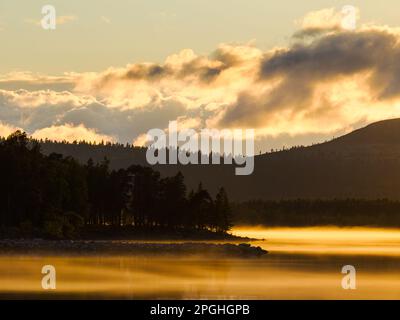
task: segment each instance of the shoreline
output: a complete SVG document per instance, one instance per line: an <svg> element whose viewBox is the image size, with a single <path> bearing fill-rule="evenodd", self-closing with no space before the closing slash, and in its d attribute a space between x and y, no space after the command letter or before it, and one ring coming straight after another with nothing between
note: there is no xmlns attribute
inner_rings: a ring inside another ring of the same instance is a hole
<svg viewBox="0 0 400 320"><path fill-rule="evenodd" d="M258 240L244 236L240 236L234 235L228 232L216 232L208 230L188 229L142 228L137 228L130 226L114 227L116 226L84 226L77 232L67 237L51 237L37 230L26 232L20 232L13 228L0 230L0 240L64 240L85 241L83 240L134 241L220 241L246 242Z"/></svg>
<svg viewBox="0 0 400 320"><path fill-rule="evenodd" d="M0 255L12 255L16 254L31 255L100 255L104 254L112 256L119 255L141 255L186 256L203 255L219 257L235 257L248 258L264 256L269 252L259 247L256 247L246 243L235 244L231 243L219 243L195 242L187 241L179 243L157 242L144 241L98 240L37 240L0 240Z"/></svg>

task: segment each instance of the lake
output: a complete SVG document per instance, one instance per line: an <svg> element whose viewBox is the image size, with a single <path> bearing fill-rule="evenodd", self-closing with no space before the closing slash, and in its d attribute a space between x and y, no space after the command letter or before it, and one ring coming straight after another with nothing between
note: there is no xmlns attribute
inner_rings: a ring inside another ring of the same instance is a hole
<svg viewBox="0 0 400 320"><path fill-rule="evenodd" d="M38 297L49 298L112 298L137 299L156 298L215 299L400 299L400 230L356 228L278 228L272 229L243 227L234 229L233 234L266 240L251 243L270 251L265 257L245 259L237 258L215 258L204 256L146 256L59 256L55 257L15 256L0 256L0 295L4 298ZM41 289L42 265L53 265L56 269L57 289L50 291ZM353 265L356 269L356 290L344 290L340 284L344 276L341 272L343 265Z"/></svg>

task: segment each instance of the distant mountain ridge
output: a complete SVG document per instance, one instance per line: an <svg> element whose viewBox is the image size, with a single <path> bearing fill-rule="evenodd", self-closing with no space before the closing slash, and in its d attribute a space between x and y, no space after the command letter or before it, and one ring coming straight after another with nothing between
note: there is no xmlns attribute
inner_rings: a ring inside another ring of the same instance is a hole
<svg viewBox="0 0 400 320"><path fill-rule="evenodd" d="M325 143L325 145L331 145L344 143L349 144L355 144L359 145L366 144L382 145L395 144L400 144L400 119L391 119L373 123L363 128L354 131L348 134L341 137L335 139L329 142Z"/></svg>
<svg viewBox="0 0 400 320"><path fill-rule="evenodd" d="M301 198L308 199L360 198L365 199L377 199L384 198L396 200L400 200L400 119L393 119L374 123L328 142L306 147L302 147L271 153L263 154L255 157L255 169L253 174L249 176L234 176L234 166L224 165L158 165L153 167L165 176L174 174L178 171L182 171L188 186L195 189L200 181L208 189L215 193L220 186L225 187L231 199L235 201L242 201L254 199L270 200L293 199ZM116 169L134 164L147 165L144 148L100 145L60 144L48 142L44 142L41 149L46 153L54 152L73 157L84 163L91 157L94 161L100 161L105 157L109 158L111 167Z"/></svg>

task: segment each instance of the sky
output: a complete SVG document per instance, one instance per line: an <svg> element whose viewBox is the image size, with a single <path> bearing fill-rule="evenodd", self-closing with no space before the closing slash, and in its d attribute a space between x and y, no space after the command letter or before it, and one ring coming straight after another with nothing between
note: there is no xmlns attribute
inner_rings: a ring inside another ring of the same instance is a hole
<svg viewBox="0 0 400 320"><path fill-rule="evenodd" d="M252 128L256 130L257 148L263 150L324 141L375 121L400 116L399 90L400 56L398 11L398 1L334 1L312 0L305 1L225 0L214 1L204 0L118 0L52 1L1 0L0 5L0 135L6 135L19 127L35 137L71 140L80 139L143 143L144 134L151 128L168 128L168 121L177 120L181 127L199 128ZM40 25L42 5L54 5L57 13L57 30L44 30ZM350 4L357 9L357 28L353 30L342 29L342 7Z"/></svg>

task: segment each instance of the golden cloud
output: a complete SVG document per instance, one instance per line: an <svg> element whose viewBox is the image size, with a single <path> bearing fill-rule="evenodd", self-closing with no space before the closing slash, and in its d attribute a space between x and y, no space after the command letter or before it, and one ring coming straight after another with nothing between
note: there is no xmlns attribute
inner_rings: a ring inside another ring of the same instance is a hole
<svg viewBox="0 0 400 320"><path fill-rule="evenodd" d="M101 72L81 73L71 73L56 77L26 73L19 73L0 76L0 87L9 87L0 91L0 119L14 126L26 128L31 132L53 135L56 129L70 133L88 128L96 128L100 132L119 141L141 143L146 132L152 128L167 128L169 120L179 120L183 126L226 128L256 128L258 137L286 135L295 136L314 134L329 136L344 129L349 130L356 126L372 121L400 116L400 33L398 28L365 24L353 31L340 28L341 14L333 9L325 9L308 14L297 23L300 27L297 40L285 47L263 51L251 44L221 44L211 55L201 56L189 48L168 56L163 63L137 63L118 68L112 67ZM18 85L24 89L12 89ZM312 34L313 29L321 32ZM311 37L303 38L308 33Z"/></svg>
<svg viewBox="0 0 400 320"><path fill-rule="evenodd" d="M64 124L66 125L53 126L45 128L35 131L32 135L33 138L40 139L48 139L56 141L66 141L70 142L79 141L96 142L94 143L107 142L115 142L115 139L112 137L98 133L95 129L86 128L83 124L76 126L69 124Z"/></svg>
<svg viewBox="0 0 400 320"><path fill-rule="evenodd" d="M8 124L0 121L0 137L6 137L13 133L14 132L18 130L22 130L21 128L14 126Z"/></svg>

